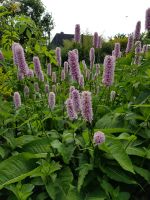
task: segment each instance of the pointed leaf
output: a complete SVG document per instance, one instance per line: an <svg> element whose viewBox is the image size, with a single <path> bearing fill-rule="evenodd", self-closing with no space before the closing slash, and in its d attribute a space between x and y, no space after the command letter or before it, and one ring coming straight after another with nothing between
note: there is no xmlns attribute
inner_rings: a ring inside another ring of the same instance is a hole
<svg viewBox="0 0 150 200"><path fill-rule="evenodd" d="M80 192L82 186L84 182L84 180L89 171L93 169L93 168L92 164L86 163L84 164L82 164L79 168L78 184L78 191Z"/></svg>
<svg viewBox="0 0 150 200"><path fill-rule="evenodd" d="M134 165L135 172L141 176L149 183L150 183L150 174L149 170L144 169L140 167Z"/></svg>
<svg viewBox="0 0 150 200"><path fill-rule="evenodd" d="M39 156L35 154L23 153L21 153L17 155L11 157L6 160L2 161L0 164L0 188L5 187L3 186L8 185L12 183L17 182L24 179L28 176L32 175L33 171L36 170L37 165L36 162L37 158L41 156L39 154Z"/></svg>
<svg viewBox="0 0 150 200"><path fill-rule="evenodd" d="M112 167L104 166L105 167L100 166L101 170L110 178L116 181L125 183L130 184L137 184L137 182L135 181L129 176L125 173L126 172L116 167L110 166Z"/></svg>
<svg viewBox="0 0 150 200"><path fill-rule="evenodd" d="M109 151L114 158L120 165L122 168L130 172L134 173L134 171L132 163L124 148L123 147L123 146L119 140L112 139L107 142L106 143L107 146Z"/></svg>

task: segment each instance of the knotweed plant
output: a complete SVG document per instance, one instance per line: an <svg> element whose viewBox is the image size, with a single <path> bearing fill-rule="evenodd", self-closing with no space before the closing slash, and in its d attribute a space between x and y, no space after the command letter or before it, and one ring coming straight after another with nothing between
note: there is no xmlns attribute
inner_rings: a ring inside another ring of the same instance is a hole
<svg viewBox="0 0 150 200"><path fill-rule="evenodd" d="M76 24L75 29L74 40L76 43L80 43L81 38L80 35L80 25L78 24Z"/></svg>
<svg viewBox="0 0 150 200"><path fill-rule="evenodd" d="M135 32L129 35L128 42L126 37L115 37L114 40L105 41L102 46L102 39L96 32L93 39L90 35L81 38L80 25L76 24L75 38L71 41L65 43L61 48L57 46L56 51L51 48L51 44L47 44L46 29L43 33L29 17L16 15L14 5L10 0L8 6L0 6L1 25L0 34L0 107L0 199L41 200L47 199L58 200L82 200L86 199L121 200L149 200L150 167L149 162L150 157L149 153L150 107L150 63L149 40L150 10L146 11L145 33L140 33L140 22L137 23ZM45 25L45 17L43 16L41 25ZM29 8L30 14L34 16L34 12ZM78 9L79 5L75 6L76 1L72 7ZM86 10L86 5L83 9L83 17ZM113 43L114 47L113 56L111 52ZM69 9L63 12L68 12L68 17L70 17ZM1 51L6 58L2 59ZM20 41L20 44L13 41Z"/></svg>
<svg viewBox="0 0 150 200"><path fill-rule="evenodd" d="M13 101L16 109L19 109L17 108L21 107L21 98L19 92L15 92L13 97Z"/></svg>
<svg viewBox="0 0 150 200"><path fill-rule="evenodd" d="M92 123L93 117L92 101L91 93L88 91L83 91L81 94L81 110L82 116L84 120L90 123Z"/></svg>
<svg viewBox="0 0 150 200"><path fill-rule="evenodd" d="M102 82L106 87L107 85L107 87L112 85L114 81L114 74L115 64L114 57L112 56L106 56L104 60L104 66L103 77Z"/></svg>
<svg viewBox="0 0 150 200"><path fill-rule="evenodd" d="M77 113L76 113L74 108L73 101L72 99L68 98L65 103L66 103L66 108L68 117L70 120L74 120L77 119Z"/></svg>

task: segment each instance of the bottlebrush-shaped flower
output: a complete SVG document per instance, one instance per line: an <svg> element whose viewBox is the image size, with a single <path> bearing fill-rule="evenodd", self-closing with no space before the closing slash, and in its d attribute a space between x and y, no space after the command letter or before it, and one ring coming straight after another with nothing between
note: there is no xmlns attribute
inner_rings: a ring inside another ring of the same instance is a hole
<svg viewBox="0 0 150 200"><path fill-rule="evenodd" d="M67 114L70 120L74 120L77 119L77 114L74 109L73 102L73 100L69 98L66 100L66 104Z"/></svg>
<svg viewBox="0 0 150 200"><path fill-rule="evenodd" d="M32 69L29 69L28 72L27 76L30 77L34 77L34 73Z"/></svg>
<svg viewBox="0 0 150 200"><path fill-rule="evenodd" d="M42 70L41 70L38 75L39 81L45 82L44 81L44 75Z"/></svg>
<svg viewBox="0 0 150 200"><path fill-rule="evenodd" d="M134 64L139 66L141 63L141 57L140 53L142 53L141 50L142 50L141 47L141 42L140 41L136 41L135 46L135 51Z"/></svg>
<svg viewBox="0 0 150 200"><path fill-rule="evenodd" d="M81 112L82 116L84 119L85 120L90 123L92 122L93 118L92 102L91 97L91 93L88 91L83 91L81 94Z"/></svg>
<svg viewBox="0 0 150 200"><path fill-rule="evenodd" d="M13 97L13 101L16 109L18 109L21 105L21 98L19 92L15 92Z"/></svg>
<svg viewBox="0 0 150 200"><path fill-rule="evenodd" d="M135 31L134 34L134 40L136 41L140 39L140 35L141 27L141 21L138 21L136 25Z"/></svg>
<svg viewBox="0 0 150 200"><path fill-rule="evenodd" d="M52 90L55 94L56 92L56 85L52 85Z"/></svg>
<svg viewBox="0 0 150 200"><path fill-rule="evenodd" d="M56 58L58 66L61 66L61 48L60 47L56 47L56 52L55 50L56 54Z"/></svg>
<svg viewBox="0 0 150 200"><path fill-rule="evenodd" d="M48 104L50 109L53 110L55 106L55 100L56 102L55 97L55 93L54 92L50 92L48 98Z"/></svg>
<svg viewBox="0 0 150 200"><path fill-rule="evenodd" d="M84 79L83 75L80 75L79 82L80 87L84 88Z"/></svg>
<svg viewBox="0 0 150 200"><path fill-rule="evenodd" d="M69 65L67 61L65 61L64 64L64 70L66 74L67 74L69 70L68 65Z"/></svg>
<svg viewBox="0 0 150 200"><path fill-rule="evenodd" d="M21 45L20 44L16 44L15 47L15 55L17 60L17 64L20 72L25 75L27 75L27 69L28 71L27 64L25 58L24 51Z"/></svg>
<svg viewBox="0 0 150 200"><path fill-rule="evenodd" d="M75 32L74 39L76 43L80 43L80 38L81 40L80 33L80 25L78 24L76 24L75 28Z"/></svg>
<svg viewBox="0 0 150 200"><path fill-rule="evenodd" d="M45 84L45 93L49 93L49 84Z"/></svg>
<svg viewBox="0 0 150 200"><path fill-rule="evenodd" d="M103 37L99 36L98 41L98 48L102 48L102 38Z"/></svg>
<svg viewBox="0 0 150 200"><path fill-rule="evenodd" d="M100 73L100 65L98 64L96 64L96 74L99 75Z"/></svg>
<svg viewBox="0 0 150 200"><path fill-rule="evenodd" d="M94 133L93 142L95 146L101 144L105 142L105 134L103 132L99 131Z"/></svg>
<svg viewBox="0 0 150 200"><path fill-rule="evenodd" d="M87 70L87 79L90 80L91 76L91 71L89 70Z"/></svg>
<svg viewBox="0 0 150 200"><path fill-rule="evenodd" d="M105 86L111 86L113 84L114 80L114 72L115 66L114 57L112 56L105 56L104 63L103 79L102 82Z"/></svg>
<svg viewBox="0 0 150 200"><path fill-rule="evenodd" d="M18 71L17 74L17 79L19 80L23 80L24 78L24 74L22 72Z"/></svg>
<svg viewBox="0 0 150 200"><path fill-rule="evenodd" d="M148 45L143 45L142 52L143 53L149 52L148 51Z"/></svg>
<svg viewBox="0 0 150 200"><path fill-rule="evenodd" d="M134 40L133 35L134 34L130 34L128 37L128 40L126 49L126 53L129 53L133 47Z"/></svg>
<svg viewBox="0 0 150 200"><path fill-rule="evenodd" d="M115 43L115 46L113 54L115 57L116 58L122 57L121 56L120 47L120 43Z"/></svg>
<svg viewBox="0 0 150 200"><path fill-rule="evenodd" d="M13 58L14 65L18 65L17 56L15 51L15 47L20 44L14 42L12 46Z"/></svg>
<svg viewBox="0 0 150 200"><path fill-rule="evenodd" d="M149 7L146 11L145 24L145 29L149 31L150 31L150 9Z"/></svg>
<svg viewBox="0 0 150 200"><path fill-rule="evenodd" d="M34 88L36 92L39 92L39 85L36 81L34 84Z"/></svg>
<svg viewBox="0 0 150 200"><path fill-rule="evenodd" d="M51 65L52 64L48 63L47 68L47 75L50 76L51 76L52 72Z"/></svg>
<svg viewBox="0 0 150 200"><path fill-rule="evenodd" d="M141 56L137 54L136 54L134 58L134 64L139 66L141 63Z"/></svg>
<svg viewBox="0 0 150 200"><path fill-rule="evenodd" d="M62 70L61 73L61 81L64 81L65 79L65 70Z"/></svg>
<svg viewBox="0 0 150 200"><path fill-rule="evenodd" d="M76 49L72 50L76 53L78 61L79 61L79 53L78 49Z"/></svg>
<svg viewBox="0 0 150 200"><path fill-rule="evenodd" d="M95 32L93 36L93 44L94 48L98 48L99 46L99 37L97 32Z"/></svg>
<svg viewBox="0 0 150 200"><path fill-rule="evenodd" d="M91 48L90 51L89 55L90 61L90 68L92 69L94 65L95 59L95 52L94 48Z"/></svg>
<svg viewBox="0 0 150 200"><path fill-rule="evenodd" d="M71 97L72 95L72 100L75 112L77 113L81 111L81 103L80 94L78 90L76 89L74 89L71 94L72 94Z"/></svg>
<svg viewBox="0 0 150 200"><path fill-rule="evenodd" d="M56 72L52 72L52 82L55 83L56 83Z"/></svg>
<svg viewBox="0 0 150 200"><path fill-rule="evenodd" d="M38 56L34 56L33 59L34 67L34 71L37 77L39 77L39 74L41 70L41 64Z"/></svg>
<svg viewBox="0 0 150 200"><path fill-rule="evenodd" d="M82 60L82 63L84 71L88 68L87 67L85 61L86 60Z"/></svg>
<svg viewBox="0 0 150 200"><path fill-rule="evenodd" d="M70 86L69 91L69 97L72 98L72 91L76 89L75 88L74 86Z"/></svg>
<svg viewBox="0 0 150 200"><path fill-rule="evenodd" d="M111 91L110 96L110 101L113 101L115 99L116 93L115 91Z"/></svg>
<svg viewBox="0 0 150 200"><path fill-rule="evenodd" d="M29 97L29 88L30 87L26 86L24 88L24 95L25 97Z"/></svg>
<svg viewBox="0 0 150 200"><path fill-rule="evenodd" d="M70 72L73 80L76 80L78 83L80 75L80 71L78 59L78 56L74 50L73 51L69 51L68 56L68 61L70 69Z"/></svg>
<svg viewBox="0 0 150 200"><path fill-rule="evenodd" d="M136 41L135 46L135 54L140 54L141 52L141 42L140 41Z"/></svg>

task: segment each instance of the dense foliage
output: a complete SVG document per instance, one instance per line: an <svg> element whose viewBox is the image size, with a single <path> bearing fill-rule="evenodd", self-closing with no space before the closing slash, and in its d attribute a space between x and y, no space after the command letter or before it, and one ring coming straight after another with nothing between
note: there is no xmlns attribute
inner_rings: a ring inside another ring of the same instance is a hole
<svg viewBox="0 0 150 200"><path fill-rule="evenodd" d="M36 33L36 25L30 29L29 18L10 18L11 23L5 24L3 21L7 13L2 6L1 23L3 23L2 36L0 43L1 48L0 55L0 172L0 199L19 200L92 200L148 200L150 195L150 174L149 170L150 166L150 78L150 52L148 51L139 53L140 63L134 65L134 61L137 55L135 52L136 44L129 53L122 52L122 56L118 58L111 57L114 62L115 67L114 72L114 82L108 86L104 81L104 74L106 61L97 69L98 65L95 64L91 67L84 64L89 62L89 57L83 62L83 57L79 56L80 75L82 74L84 78L84 83L79 81L74 80L70 63L78 61L78 51L75 50L69 53L69 56L75 56L75 61L69 57L69 64L70 72L62 65L60 55L60 48L55 49L57 53L56 57L53 50L49 51L39 34L37 42L32 38L32 34ZM82 96L81 107L77 113L69 113L68 111L72 104L67 100L73 98L70 86L74 86ZM23 43L24 50L23 52L21 45L13 42L20 42L25 35L18 32L25 29L27 36L26 43ZM85 114L86 110L86 104L90 105L90 100L86 99L86 95L91 94L92 100L92 108L88 108L88 113ZM89 114L93 111L93 116L88 120ZM73 46L80 49L80 43ZM148 35L144 37L144 41L148 41ZM25 51L26 60L22 55ZM34 69L34 74L28 74ZM34 32L29 34L28 29ZM22 74L27 69L27 74ZM38 72L39 67L41 63L41 68ZM53 100L55 95L56 102ZM63 74L65 68L65 77ZM38 56L41 62L38 61Z"/></svg>
<svg viewBox="0 0 150 200"><path fill-rule="evenodd" d="M5 25L3 26L4 23L8 25L12 24L11 25L11 30L9 30L9 34L11 34L11 36L15 37L15 41L16 40L18 39L17 34L13 36L13 34L16 30L14 26L16 21L21 22L16 28L19 28L19 34L21 34L20 39L20 43L23 44L27 41L25 39L32 36L37 40L37 36L41 31L41 35L47 38L47 42L50 43L50 39L51 33L54 27L54 21L52 15L52 14L47 12L45 7L41 0L18 0L17 2L13 0L2 0L1 3L2 4L0 12L1 12L1 26L2 30L0 30L2 36L3 32L3 27L4 29ZM35 30L36 26L37 30Z"/></svg>

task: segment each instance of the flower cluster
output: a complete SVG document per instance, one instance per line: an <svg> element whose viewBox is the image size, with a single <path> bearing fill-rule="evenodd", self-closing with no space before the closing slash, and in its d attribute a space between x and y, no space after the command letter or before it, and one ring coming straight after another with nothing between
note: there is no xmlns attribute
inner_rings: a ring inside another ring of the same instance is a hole
<svg viewBox="0 0 150 200"><path fill-rule="evenodd" d="M115 64L114 57L112 56L105 56L104 63L103 79L102 81L105 86L111 86L113 84L114 80L114 74Z"/></svg>
<svg viewBox="0 0 150 200"><path fill-rule="evenodd" d="M121 57L120 44L121 43L115 43L115 46L113 51L112 54L115 58L120 58Z"/></svg>
<svg viewBox="0 0 150 200"><path fill-rule="evenodd" d="M92 48L91 47L89 55L90 61L90 68L92 69L94 65L95 59L95 50L96 49Z"/></svg>
<svg viewBox="0 0 150 200"><path fill-rule="evenodd" d="M101 144L105 142L105 134L103 132L99 131L94 133L93 142L96 146L97 145Z"/></svg>
<svg viewBox="0 0 150 200"><path fill-rule="evenodd" d="M48 98L48 104L50 109L53 110L55 106L55 93L54 92L50 92Z"/></svg>
<svg viewBox="0 0 150 200"><path fill-rule="evenodd" d="M72 51L69 51L68 56L68 61L70 69L70 72L73 80L76 80L78 83L80 75L80 70L79 65L77 52L76 54L75 50Z"/></svg>
<svg viewBox="0 0 150 200"><path fill-rule="evenodd" d="M88 91L83 91L81 94L81 112L82 116L87 122L91 123L93 119L93 113L92 106L91 93Z"/></svg>
<svg viewBox="0 0 150 200"><path fill-rule="evenodd" d="M97 32L95 32L93 38L93 44L94 48L99 48L99 37Z"/></svg>
<svg viewBox="0 0 150 200"><path fill-rule="evenodd" d="M58 66L61 66L61 48L60 47L56 47L56 58Z"/></svg>
<svg viewBox="0 0 150 200"><path fill-rule="evenodd" d="M70 98L69 97L66 101L66 107L68 116L70 120L74 120L77 119L77 115L74 109L73 100Z"/></svg>
<svg viewBox="0 0 150 200"><path fill-rule="evenodd" d="M12 47L14 61L14 65L15 64L18 66L19 72L20 73L24 74L22 75L27 75L28 71L28 67L25 59L24 51L22 47L19 43L14 43Z"/></svg>
<svg viewBox="0 0 150 200"><path fill-rule="evenodd" d="M150 31L150 9L149 7L146 11L145 24L145 29L149 31Z"/></svg>
<svg viewBox="0 0 150 200"><path fill-rule="evenodd" d="M75 28L75 32L74 39L76 43L80 43L80 25L78 24L76 24Z"/></svg>
<svg viewBox="0 0 150 200"><path fill-rule="evenodd" d="M81 108L81 104L80 95L79 91L76 89L74 89L71 93L71 98L73 103L74 109L76 113L80 112Z"/></svg>
<svg viewBox="0 0 150 200"><path fill-rule="evenodd" d="M141 27L141 21L138 21L136 25L135 31L134 34L134 40L136 41L140 39L140 35Z"/></svg>
<svg viewBox="0 0 150 200"><path fill-rule="evenodd" d="M129 53L133 47L134 37L133 39L133 34L131 34L128 36L128 40L126 49L126 53Z"/></svg>
<svg viewBox="0 0 150 200"><path fill-rule="evenodd" d="M13 101L16 109L18 109L21 105L21 98L19 92L15 92L13 97Z"/></svg>

